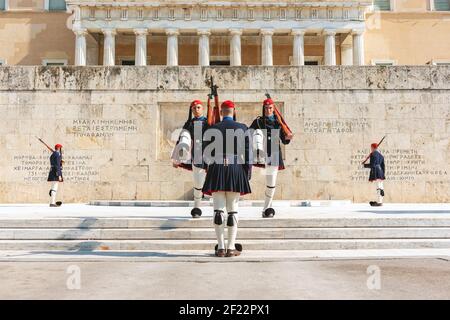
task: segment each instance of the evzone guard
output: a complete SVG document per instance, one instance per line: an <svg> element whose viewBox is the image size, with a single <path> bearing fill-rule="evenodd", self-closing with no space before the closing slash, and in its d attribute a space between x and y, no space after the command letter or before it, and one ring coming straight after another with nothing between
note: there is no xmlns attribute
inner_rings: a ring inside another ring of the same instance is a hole
<svg viewBox="0 0 450 320"><path fill-rule="evenodd" d="M219 257L230 257L239 255L242 250L242 246L236 243L237 232L238 228L238 206L239 196L251 193L251 190L249 182L251 174L251 153L250 138L247 131L248 129L246 125L236 121L235 104L231 101L227 100L222 103L220 109L220 114L222 117L222 121L215 124L206 131L204 137L206 145L204 154L208 163L206 179L203 188L203 193L213 196L214 217L213 221L218 244L215 246L215 255ZM224 239L225 227L225 222L227 226L228 236L228 242L226 248Z"/></svg>
<svg viewBox="0 0 450 320"><path fill-rule="evenodd" d="M281 149L281 143L285 145L290 143L294 135L287 125L273 101L267 93L267 99L264 100L262 108L262 115L257 117L252 123L250 127L253 131L253 149L256 156L256 161L255 166L265 168L266 184L264 205L262 215L263 218L271 218L275 215L275 211L272 207L272 203L275 192L278 170L285 170Z"/></svg>
<svg viewBox="0 0 450 320"><path fill-rule="evenodd" d="M371 201L368 203L372 206L383 206L384 189L383 182L385 179L385 166L384 159L383 155L379 152L378 148L384 139L384 138L378 143L371 143L371 152L367 158L363 162L364 167L370 169L369 180L371 182L376 182L376 190L378 197L378 201ZM365 162L370 159L369 163Z"/></svg>
<svg viewBox="0 0 450 320"><path fill-rule="evenodd" d="M194 199L194 207L191 211L192 218L199 218L202 214L200 207L203 196L202 188L206 177L206 165L203 161L202 157L203 149L203 132L208 128L207 119L203 114L204 109L201 100L194 100L190 105L188 118L183 127L172 156L173 166L176 167L180 167L192 171L194 185L193 189Z"/></svg>
<svg viewBox="0 0 450 320"><path fill-rule="evenodd" d="M62 166L64 162L62 159L62 145L57 143L53 149L48 145L40 138L36 137L42 144L44 144L51 153L50 158L50 169L47 181L51 183L51 187L49 191L50 201L50 207L58 207L62 205L62 201L56 201L57 194L58 188L59 183L63 182L62 170Z"/></svg>

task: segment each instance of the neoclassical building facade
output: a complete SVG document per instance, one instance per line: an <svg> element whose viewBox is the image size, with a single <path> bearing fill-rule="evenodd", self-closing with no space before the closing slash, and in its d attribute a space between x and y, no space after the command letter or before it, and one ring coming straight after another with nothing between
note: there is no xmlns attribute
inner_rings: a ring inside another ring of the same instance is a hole
<svg viewBox="0 0 450 320"><path fill-rule="evenodd" d="M0 0L0 63L12 65L131 65L232 65L344 65L409 64L414 65L450 63L450 0L362 0L306 1L294 0L276 1L272 0L252 1L233 0L223 1L175 0L165 1L131 0Z"/></svg>

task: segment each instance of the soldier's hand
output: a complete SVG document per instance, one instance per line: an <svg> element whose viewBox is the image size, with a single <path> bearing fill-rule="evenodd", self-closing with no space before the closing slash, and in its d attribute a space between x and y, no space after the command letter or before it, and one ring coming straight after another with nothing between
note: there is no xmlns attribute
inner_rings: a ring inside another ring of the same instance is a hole
<svg viewBox="0 0 450 320"><path fill-rule="evenodd" d="M292 134L288 134L285 136L286 140L291 140L293 138L293 134L291 133Z"/></svg>
<svg viewBox="0 0 450 320"><path fill-rule="evenodd" d="M60 175L58 178L59 183L60 182L62 182L62 177Z"/></svg>
<svg viewBox="0 0 450 320"><path fill-rule="evenodd" d="M172 161L172 165L174 168L178 168L179 164L179 162L175 160Z"/></svg>

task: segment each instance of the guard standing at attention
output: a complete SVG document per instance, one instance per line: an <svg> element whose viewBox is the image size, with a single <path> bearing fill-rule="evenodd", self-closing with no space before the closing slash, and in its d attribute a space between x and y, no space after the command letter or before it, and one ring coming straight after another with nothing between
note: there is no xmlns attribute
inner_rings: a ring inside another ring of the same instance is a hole
<svg viewBox="0 0 450 320"><path fill-rule="evenodd" d="M262 215L263 218L271 218L275 215L275 211L272 207L272 203L275 192L278 170L285 170L281 149L281 143L285 145L290 143L291 139L293 138L293 134L284 122L280 115L276 117L276 108L272 99L268 98L263 101L262 111L262 115L257 117L252 123L250 127L253 131L253 147L257 156L255 166L265 168L266 183L265 200Z"/></svg>
<svg viewBox="0 0 450 320"><path fill-rule="evenodd" d="M204 154L208 165L206 179L203 188L203 193L213 196L214 216L214 225L218 243L215 250L215 255L219 257L230 257L239 255L242 250L242 246L235 243L237 235L238 225L238 206L239 196L251 193L249 181L251 176L251 157L250 138L247 131L248 129L246 125L236 121L236 115L235 104L229 100L225 100L220 107L220 113L222 120L209 128L205 133L205 143L209 143L205 148ZM226 248L224 239L225 227L225 222L227 226L228 236L228 242ZM214 145L215 149L211 149Z"/></svg>
<svg viewBox="0 0 450 320"><path fill-rule="evenodd" d="M207 119L203 114L204 109L201 100L194 100L190 105L188 118L184 125L172 155L173 165L175 168L179 167L193 171L193 176L194 188L193 192L194 196L194 207L191 211L192 218L199 218L202 214L200 206L203 195L202 189L206 175L206 165L203 160L202 155L204 146L203 141L203 135L208 126Z"/></svg>

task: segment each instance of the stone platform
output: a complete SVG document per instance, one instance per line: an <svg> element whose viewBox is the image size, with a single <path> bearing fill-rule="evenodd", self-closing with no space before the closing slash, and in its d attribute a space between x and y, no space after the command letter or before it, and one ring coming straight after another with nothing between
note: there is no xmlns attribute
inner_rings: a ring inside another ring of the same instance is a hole
<svg viewBox="0 0 450 320"><path fill-rule="evenodd" d="M218 261L212 254L215 238L212 222L212 208L208 206L203 207L203 217L195 220L190 218L190 209L185 206L171 207L169 202L166 206L99 206L76 204L63 205L59 208L50 208L46 205L0 205L0 261L47 260L53 261L68 260L95 261L113 259L125 260ZM254 207L251 202L243 202L239 212L239 225L238 238L244 247L244 254L235 260L243 261L301 260L306 259L336 259L414 257L437 257L450 258L450 204L388 204L380 208L373 208L366 204L334 203L330 202L326 205L304 207L287 205L291 202L277 203L276 207L277 213L274 219L261 219L261 208Z"/></svg>

